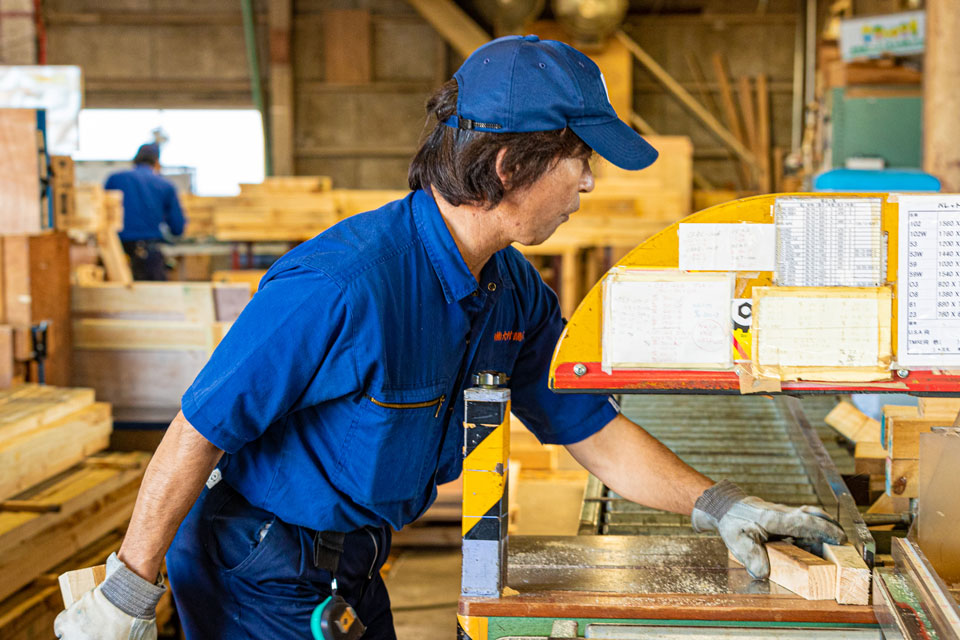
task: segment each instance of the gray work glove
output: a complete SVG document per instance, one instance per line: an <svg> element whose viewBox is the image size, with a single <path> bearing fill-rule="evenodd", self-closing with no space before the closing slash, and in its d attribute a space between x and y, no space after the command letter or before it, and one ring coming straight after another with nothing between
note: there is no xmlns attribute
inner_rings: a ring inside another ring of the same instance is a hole
<svg viewBox="0 0 960 640"><path fill-rule="evenodd" d="M68 609L60 613L55 620L54 629L56 637L65 640L157 640L156 606L165 589L162 585L151 584L126 567L113 552L107 560L106 578L103 583L85 594Z"/></svg>
<svg viewBox="0 0 960 640"><path fill-rule="evenodd" d="M727 480L722 480L704 492L697 500L691 515L693 528L698 532L717 531L729 550L754 579L767 579L770 571L769 559L764 544L771 535L792 537L801 542L839 544L843 543L846 537L840 525L819 508L809 506L791 507L768 502L756 497L749 497L735 484Z"/></svg>

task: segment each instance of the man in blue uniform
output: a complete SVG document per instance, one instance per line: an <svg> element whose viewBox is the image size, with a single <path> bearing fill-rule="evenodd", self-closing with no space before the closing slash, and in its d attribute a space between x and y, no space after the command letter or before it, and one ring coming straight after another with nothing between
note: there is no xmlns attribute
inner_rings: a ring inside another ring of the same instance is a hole
<svg viewBox="0 0 960 640"><path fill-rule="evenodd" d="M111 174L103 188L123 191L124 227L120 234L124 250L130 258L134 280L167 280L163 256L158 247L164 240L161 224L166 223L172 235L182 235L185 225L184 216L173 185L159 175L159 146L153 143L141 145L133 161L134 169Z"/></svg>
<svg viewBox="0 0 960 640"><path fill-rule="evenodd" d="M513 410L543 442L564 444L581 463L620 494L642 504L691 515L697 530L715 530L756 577L770 571L763 542L772 533L836 542L843 532L816 509L790 509L747 496L728 480L715 483L681 462L671 451L622 415L608 396L551 394L546 383L550 356L563 327L556 296L511 243L538 244L579 207L579 194L594 188L588 160L593 151L626 169L641 169L656 160L656 151L615 116L598 68L569 46L528 36L499 39L477 50L426 106L436 122L410 166L411 194L378 210L352 217L287 254L264 276L261 287L182 400L182 413L172 422L146 474L129 529L118 554L111 557L107 580L57 619L56 631L69 639L148 637L161 587L154 584L165 550L170 582L187 639L265 638L291 640L309 637L311 611L330 595L332 578L367 628L364 638L395 639L387 594L378 572L388 552L391 531L415 520L435 499L437 484L455 479L461 471L462 393L474 371L495 369L509 375ZM505 331L523 339L497 340Z"/></svg>

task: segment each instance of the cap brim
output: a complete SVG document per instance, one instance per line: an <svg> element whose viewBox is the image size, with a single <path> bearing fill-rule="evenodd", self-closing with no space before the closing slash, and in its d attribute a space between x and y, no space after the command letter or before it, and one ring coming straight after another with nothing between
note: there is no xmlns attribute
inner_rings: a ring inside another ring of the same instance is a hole
<svg viewBox="0 0 960 640"><path fill-rule="evenodd" d="M638 170L649 166L655 162L659 154L657 150L635 131L620 119L600 124L571 124L570 128L589 146L602 157L619 167L626 170Z"/></svg>

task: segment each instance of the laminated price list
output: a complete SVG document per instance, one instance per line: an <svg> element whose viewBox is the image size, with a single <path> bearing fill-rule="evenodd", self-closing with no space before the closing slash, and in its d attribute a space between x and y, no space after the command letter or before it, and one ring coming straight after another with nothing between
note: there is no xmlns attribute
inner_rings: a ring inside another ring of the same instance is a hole
<svg viewBox="0 0 960 640"><path fill-rule="evenodd" d="M901 197L899 225L900 259L899 277L900 340L900 351L906 351L898 356L899 364L951 365L960 361L960 202L956 197L932 196Z"/></svg>
<svg viewBox="0 0 960 640"><path fill-rule="evenodd" d="M806 198L778 198L774 210L777 238L775 283L782 286L838 286L871 287L880 286L884 281L882 252L883 244L881 229L881 200L877 198Z"/></svg>

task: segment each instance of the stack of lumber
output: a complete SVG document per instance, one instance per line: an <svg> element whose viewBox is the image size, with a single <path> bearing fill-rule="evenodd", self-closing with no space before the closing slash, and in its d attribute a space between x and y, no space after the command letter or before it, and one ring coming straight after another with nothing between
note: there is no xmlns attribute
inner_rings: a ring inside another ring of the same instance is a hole
<svg viewBox="0 0 960 640"><path fill-rule="evenodd" d="M302 177L267 178L262 184L241 184L241 193L236 197L222 198L213 211L213 221L216 238L223 241L301 241L309 239L326 229L338 220L336 205L329 178L320 176Z"/></svg>
<svg viewBox="0 0 960 640"><path fill-rule="evenodd" d="M28 631L48 622L61 607L55 576L60 571L101 562L120 543L116 531L125 528L130 518L149 455L141 452L97 454L0 504L0 629L4 638L47 637L51 629L47 627L44 635L31 636Z"/></svg>
<svg viewBox="0 0 960 640"><path fill-rule="evenodd" d="M904 498L916 498L919 494L919 434L931 432L932 427L952 425L960 409L960 399L940 398L922 398L918 407L885 406L883 409L882 440L887 456L885 461L886 473L886 493L892 496Z"/></svg>
<svg viewBox="0 0 960 640"><path fill-rule="evenodd" d="M83 243L92 238L95 241L107 280L127 284L132 283L132 274L118 234L124 226L123 195L121 191L113 190L105 190L98 184L81 184L76 187L75 217L67 222L67 229L74 240Z"/></svg>
<svg viewBox="0 0 960 640"><path fill-rule="evenodd" d="M112 426L111 408L109 404L94 401L93 389L55 387L32 384L21 384L0 393L0 500L5 500L35 484L80 462L87 456L108 447Z"/></svg>
<svg viewBox="0 0 960 640"><path fill-rule="evenodd" d="M93 183L82 183L75 186L75 201L73 215L64 219L62 228L78 235L95 235L103 231L111 231L116 233L122 230L124 221L123 212L123 192L118 190L105 190L100 185Z"/></svg>
<svg viewBox="0 0 960 640"><path fill-rule="evenodd" d="M47 357L45 361L45 377L47 384L69 385L69 370L71 357L69 242L64 233L46 231L31 235L4 235L0 228L0 389L7 388L16 381L38 380L38 367L35 361L31 328L45 321L47 325Z"/></svg>
<svg viewBox="0 0 960 640"><path fill-rule="evenodd" d="M123 529L118 529L108 533L71 556L67 560L44 572L31 583L0 603L0 636L6 640L32 640L51 637L55 618L64 607L58 580L60 574L82 567L101 565L111 553L118 549L123 537ZM170 629L174 611L172 593L168 590L161 599L157 608L157 624L162 638L171 635Z"/></svg>
<svg viewBox="0 0 960 640"><path fill-rule="evenodd" d="M152 282L137 282L127 286L114 283L104 283L73 287L74 381L94 387L98 397L114 405L114 410L125 418L170 421L179 409L181 396L208 359L210 354L250 298L247 284Z"/></svg>

